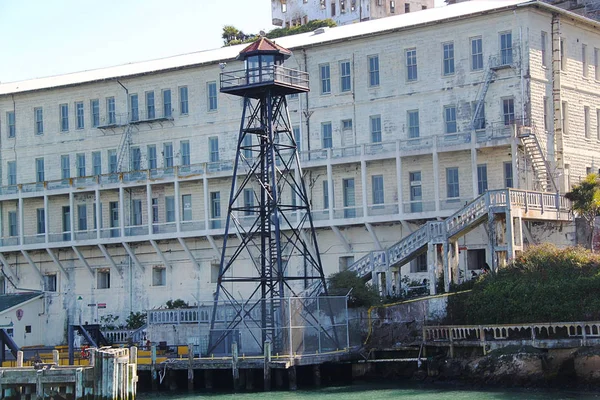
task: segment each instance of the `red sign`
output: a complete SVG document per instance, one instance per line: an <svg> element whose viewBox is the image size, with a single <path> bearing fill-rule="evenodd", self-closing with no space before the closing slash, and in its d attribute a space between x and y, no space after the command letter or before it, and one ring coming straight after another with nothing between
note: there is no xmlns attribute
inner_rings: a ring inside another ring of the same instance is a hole
<svg viewBox="0 0 600 400"><path fill-rule="evenodd" d="M98 303L97 306L99 308L106 308L106 303Z"/></svg>

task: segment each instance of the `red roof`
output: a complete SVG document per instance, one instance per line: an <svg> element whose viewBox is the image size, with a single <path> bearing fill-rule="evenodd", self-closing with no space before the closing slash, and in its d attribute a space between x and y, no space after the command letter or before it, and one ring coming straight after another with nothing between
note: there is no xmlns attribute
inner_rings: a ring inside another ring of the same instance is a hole
<svg viewBox="0 0 600 400"><path fill-rule="evenodd" d="M291 51L283 47L278 45L272 41L265 37L261 37L253 42L245 48L240 52L240 56L248 55L254 53L278 53L283 54L286 58L292 55Z"/></svg>

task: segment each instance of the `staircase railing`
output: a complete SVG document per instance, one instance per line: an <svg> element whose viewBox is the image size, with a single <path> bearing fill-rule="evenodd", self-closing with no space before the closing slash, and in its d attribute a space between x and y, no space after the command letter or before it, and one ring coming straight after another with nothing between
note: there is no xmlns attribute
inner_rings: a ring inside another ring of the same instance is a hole
<svg viewBox="0 0 600 400"><path fill-rule="evenodd" d="M553 176L550 171L550 166L543 151L538 139L535 127L520 127L521 131L517 134L525 149L525 154L530 160L534 174L542 191L547 191L549 182L552 186L552 190L557 191L557 186Z"/></svg>

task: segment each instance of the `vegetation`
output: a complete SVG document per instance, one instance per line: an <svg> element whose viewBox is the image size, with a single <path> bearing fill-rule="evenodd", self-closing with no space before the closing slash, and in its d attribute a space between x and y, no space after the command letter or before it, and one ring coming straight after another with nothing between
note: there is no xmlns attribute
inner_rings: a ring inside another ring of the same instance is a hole
<svg viewBox="0 0 600 400"><path fill-rule="evenodd" d="M181 299L178 299L174 300L168 300L166 303L166 308L168 309L172 309L185 308L189 307L188 303Z"/></svg>
<svg viewBox="0 0 600 400"><path fill-rule="evenodd" d="M331 19L325 19L323 20L315 20L311 21L306 24L292 27L276 28L265 34L267 38L271 39L303 33L310 32L322 27L335 27L336 23ZM259 35L255 34L247 34L231 25L224 25L222 33L222 37L224 42L224 46L229 46L251 42L257 39Z"/></svg>
<svg viewBox="0 0 600 400"><path fill-rule="evenodd" d="M600 257L581 247L562 249L547 244L531 248L515 259L513 263L496 274L492 273L480 276L474 283L471 292L448 297L448 323L457 324L495 324L545 322L598 320L600 316Z"/></svg>
<svg viewBox="0 0 600 400"><path fill-rule="evenodd" d="M108 330L113 330L120 329L120 325L116 325L119 318L119 316L115 316L112 314L106 314L108 315L101 316L100 319L100 324L103 329Z"/></svg>
<svg viewBox="0 0 600 400"><path fill-rule="evenodd" d="M589 233L593 232L594 221L596 216L600 215L600 177L596 174L589 174L582 182L574 186L571 192L566 193L565 197L571 201L572 209L578 215L585 220L589 227ZM588 241L588 247L591 248L592 235L590 234Z"/></svg>
<svg viewBox="0 0 600 400"><path fill-rule="evenodd" d="M354 271L343 271L329 275L328 286L329 295L338 296L344 296L351 290L348 300L348 305L350 308L359 307L369 307L381 303L381 299L376 288L369 284L364 282Z"/></svg>
<svg viewBox="0 0 600 400"><path fill-rule="evenodd" d="M146 324L146 319L147 317L146 313L140 312L131 312L127 319L126 320L126 328L129 329L137 329L141 327L145 324Z"/></svg>

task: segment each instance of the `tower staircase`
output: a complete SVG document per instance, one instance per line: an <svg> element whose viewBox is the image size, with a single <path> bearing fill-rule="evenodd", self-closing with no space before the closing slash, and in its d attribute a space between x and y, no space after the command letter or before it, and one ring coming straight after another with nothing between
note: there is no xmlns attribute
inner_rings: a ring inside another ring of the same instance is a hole
<svg viewBox="0 0 600 400"><path fill-rule="evenodd" d="M522 143L525 155L531 164L535 179L534 189L544 192L551 191L557 191L557 187L553 177L550 171L550 166L545 156L539 141L534 127L519 127L517 135L521 142Z"/></svg>

